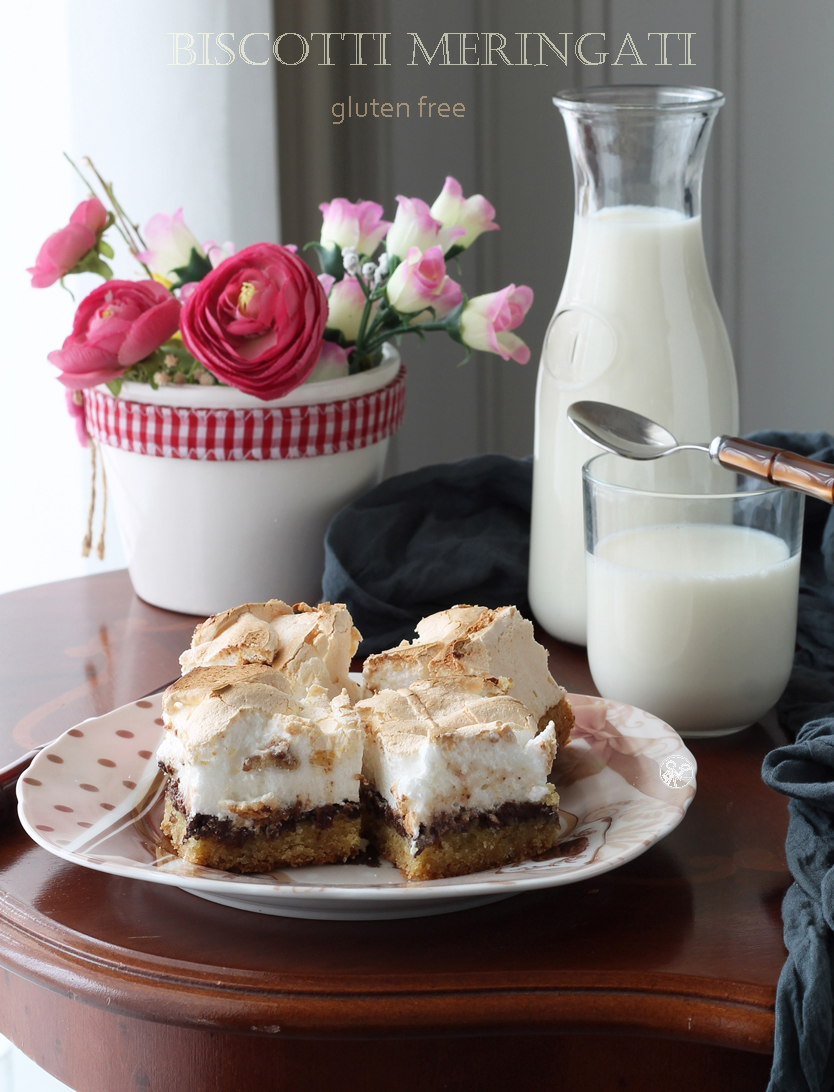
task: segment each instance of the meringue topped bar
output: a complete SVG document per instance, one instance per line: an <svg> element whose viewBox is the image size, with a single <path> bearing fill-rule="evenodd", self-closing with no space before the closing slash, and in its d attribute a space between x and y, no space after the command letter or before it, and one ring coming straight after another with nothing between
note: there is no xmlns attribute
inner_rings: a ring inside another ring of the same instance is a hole
<svg viewBox="0 0 834 1092"><path fill-rule="evenodd" d="M263 664L279 670L291 683L295 692L303 694L313 684L324 686L331 698L345 689L353 702L359 696L357 684L349 678L349 666L361 639L344 604L325 603L313 608L302 602L291 607L278 599L264 603L244 604L209 618L195 629L191 647L179 657L183 673L197 666L241 666L247 664Z"/></svg>
<svg viewBox="0 0 834 1092"><path fill-rule="evenodd" d="M547 652L535 639L532 623L523 617L513 605L492 609L475 606L460 605L424 618L416 627L417 640L367 658L363 673L366 684L371 692L408 686L419 679L446 678L453 680L469 674L509 679L511 686L510 693L528 709L541 729L553 720L559 747L567 743L573 726L573 715L564 689L555 682L549 672Z"/></svg>
<svg viewBox="0 0 834 1092"><path fill-rule="evenodd" d="M216 666L193 669L167 689L163 699L163 718L167 732L156 757L169 778L161 827L180 856L193 863L236 872L263 872L284 866L343 861L358 853L360 828L359 785L364 740L346 692L331 699L324 687L313 685L299 702L286 678L274 669L258 665L235 667Z"/></svg>
<svg viewBox="0 0 834 1092"><path fill-rule="evenodd" d="M356 705L366 734L362 793L363 831L383 857L394 862L410 881L442 878L489 869L542 854L558 844L558 795L547 780L557 747L553 723L538 733L536 720L518 700L506 694L507 682L470 675L451 679L422 680L396 690L384 690Z"/></svg>
<svg viewBox="0 0 834 1092"><path fill-rule="evenodd" d="M550 677L546 651L534 640L533 627L516 609L457 606L421 620L415 641L367 658L361 687L348 674L360 637L344 605L325 603L312 607L273 600L234 608L201 622L180 661L184 675L163 696L165 735L157 756L168 778L163 829L179 855L196 864L237 872L261 872L284 866L345 861L360 851L360 833L382 857L395 863L410 881L451 877L525 860L553 850L559 838L558 795L547 780L557 748L568 741L574 718L564 690Z"/></svg>

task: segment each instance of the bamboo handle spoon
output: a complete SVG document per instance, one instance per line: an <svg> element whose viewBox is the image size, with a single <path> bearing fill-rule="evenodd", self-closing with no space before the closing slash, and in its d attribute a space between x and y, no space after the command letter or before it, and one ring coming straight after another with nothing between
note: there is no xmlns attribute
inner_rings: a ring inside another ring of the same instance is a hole
<svg viewBox="0 0 834 1092"><path fill-rule="evenodd" d="M723 466L812 496L834 505L834 465L812 460L797 454L737 437L718 436L708 444L679 444L670 432L655 422L633 411L606 403L593 401L578 401L569 406L567 413L573 425L595 444L611 452L628 458L644 460L655 459L679 450L693 449L705 451Z"/></svg>

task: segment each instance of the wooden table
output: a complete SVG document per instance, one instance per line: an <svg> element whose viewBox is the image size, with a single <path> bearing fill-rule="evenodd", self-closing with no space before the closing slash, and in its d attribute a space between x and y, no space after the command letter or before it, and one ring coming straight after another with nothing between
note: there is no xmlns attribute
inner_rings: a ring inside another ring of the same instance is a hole
<svg viewBox="0 0 834 1092"><path fill-rule="evenodd" d="M787 822L786 803L760 783L761 758L780 738L757 725L730 739L691 743L699 764L697 797L681 826L636 861L590 881L523 895L473 910L430 918L383 922L318 922L263 916L220 907L175 889L111 876L69 864L34 845L13 818L0 834L0 1029L40 1065L80 1092L225 1092L245 1088L309 1090L395 1088L397 1092L525 1087L608 1090L764 1089L769 1071L775 988L783 958L780 903L789 881L783 851ZM177 655L187 645L195 619L150 607L134 596L124 571L37 587L0 596L3 701L0 710L0 765L78 722L149 692L177 675ZM584 651L551 641L552 673L570 690L593 693Z"/></svg>

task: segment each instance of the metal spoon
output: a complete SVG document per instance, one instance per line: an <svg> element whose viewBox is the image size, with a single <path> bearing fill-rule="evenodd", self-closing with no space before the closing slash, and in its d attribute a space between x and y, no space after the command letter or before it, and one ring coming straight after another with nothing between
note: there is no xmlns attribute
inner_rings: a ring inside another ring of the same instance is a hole
<svg viewBox="0 0 834 1092"><path fill-rule="evenodd" d="M718 436L708 444L680 444L669 431L650 419L628 409L597 401L579 401L569 406L567 413L573 425L593 443L613 453L629 458L643 460L655 459L679 450L695 449L705 451L722 465L778 485L792 488L834 505L834 465L815 461L787 451L735 437Z"/></svg>

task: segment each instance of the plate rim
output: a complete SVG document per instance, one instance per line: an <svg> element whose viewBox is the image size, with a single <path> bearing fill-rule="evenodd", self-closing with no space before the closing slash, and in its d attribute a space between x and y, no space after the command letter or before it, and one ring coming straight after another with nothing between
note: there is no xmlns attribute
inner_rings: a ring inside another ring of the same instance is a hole
<svg viewBox="0 0 834 1092"><path fill-rule="evenodd" d="M310 883L272 885L227 878L218 869L218 877L178 875L142 865L96 860L83 853L68 850L45 838L26 814L26 788L24 777L49 761L48 755L75 729L109 720L137 706L134 700L98 716L79 722L43 747L16 786L19 819L24 829L41 848L70 863L115 876L176 887L189 893L200 891L231 895L241 900L268 903L315 901L344 904L375 903L401 903L407 905L427 901L517 894L584 881L613 870L637 858L677 828L695 797L697 783L693 775L693 790L683 801L681 810L676 810L654 829L650 841L636 843L614 859L591 861L579 870L554 871L543 866L540 872L526 875L498 874L500 869L440 880L406 881L396 885L371 885L347 884L338 886ZM697 775L697 762L685 742L674 729L659 717L626 703L594 696L568 693L568 698L631 710L662 726L676 741L676 747L690 758ZM160 715L162 692L138 700L152 703L148 713ZM146 770L155 760L156 748L146 763ZM136 790L126 790L122 799L127 799ZM475 875L484 875L484 880L472 880Z"/></svg>

